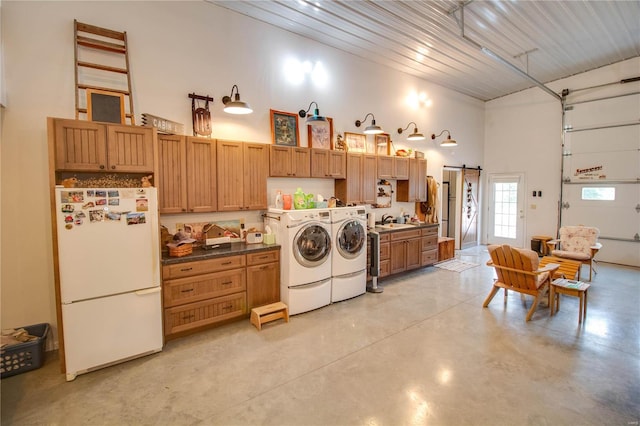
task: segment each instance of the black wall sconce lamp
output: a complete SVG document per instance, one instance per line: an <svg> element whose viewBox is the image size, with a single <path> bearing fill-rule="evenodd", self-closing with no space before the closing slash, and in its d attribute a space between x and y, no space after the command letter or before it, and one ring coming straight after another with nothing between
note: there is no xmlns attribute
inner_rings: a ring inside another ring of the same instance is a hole
<svg viewBox="0 0 640 426"><path fill-rule="evenodd" d="M450 132L448 130L444 130L437 135L433 134L431 135L431 139L434 140L445 132L448 134L447 138L443 140L440 144L441 147L450 147L457 146L457 142L456 140L451 138Z"/></svg>
<svg viewBox="0 0 640 426"><path fill-rule="evenodd" d="M399 134L402 134L402 132L408 129L411 124L413 124L414 128L413 133L410 134L407 138L407 140L412 141L424 140L426 138L423 134L418 132L418 130L417 126L415 122L410 122L404 129L400 128L397 130Z"/></svg>
<svg viewBox="0 0 640 426"><path fill-rule="evenodd" d="M323 124L327 122L326 117L319 115L319 108L317 102L312 101L306 111L301 109L298 114L302 118L307 117L306 123L311 124L309 125ZM313 115L307 115L314 103L316 108L313 111Z"/></svg>
<svg viewBox="0 0 640 426"><path fill-rule="evenodd" d="M249 104L240 100L240 96L237 85L233 85L230 96L223 96L222 101L225 106L223 110L227 113L234 114L249 114L253 112ZM234 88L235 90L235 98L234 95Z"/></svg>
<svg viewBox="0 0 640 426"><path fill-rule="evenodd" d="M368 116L372 117L371 125L367 126L364 130L363 133L368 134L379 134L384 133L384 132L380 126L376 125L375 117L372 113L368 113L362 121L361 120L357 120L355 121L355 125L356 127L360 127L366 120Z"/></svg>

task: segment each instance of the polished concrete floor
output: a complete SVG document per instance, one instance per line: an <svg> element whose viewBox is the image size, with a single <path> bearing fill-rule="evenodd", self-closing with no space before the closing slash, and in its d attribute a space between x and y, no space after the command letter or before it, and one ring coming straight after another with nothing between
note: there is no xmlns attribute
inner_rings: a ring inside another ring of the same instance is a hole
<svg viewBox="0 0 640 426"><path fill-rule="evenodd" d="M164 352L80 376L67 383L52 352L43 368L1 380L1 425L146 425L413 425L637 425L640 420L640 270L601 263L591 286L586 324L578 325L578 299L563 296L560 313L551 318L547 307L540 307L528 324L524 320L528 308L517 293L510 292L506 307L501 292L485 310L481 304L491 288L493 270L483 264L488 259L485 246L456 253L459 258L476 263L480 266L458 273L430 267L382 282L384 293L365 295L292 318L289 324L279 321L268 324L259 332L246 320L167 343Z"/></svg>

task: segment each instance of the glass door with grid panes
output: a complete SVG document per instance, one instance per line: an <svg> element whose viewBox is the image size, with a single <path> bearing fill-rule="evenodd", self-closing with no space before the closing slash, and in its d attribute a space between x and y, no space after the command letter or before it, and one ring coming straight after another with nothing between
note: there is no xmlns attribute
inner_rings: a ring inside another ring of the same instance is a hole
<svg viewBox="0 0 640 426"><path fill-rule="evenodd" d="M515 247L524 247L524 174L491 174L489 177L489 211L487 237L488 244L508 244Z"/></svg>

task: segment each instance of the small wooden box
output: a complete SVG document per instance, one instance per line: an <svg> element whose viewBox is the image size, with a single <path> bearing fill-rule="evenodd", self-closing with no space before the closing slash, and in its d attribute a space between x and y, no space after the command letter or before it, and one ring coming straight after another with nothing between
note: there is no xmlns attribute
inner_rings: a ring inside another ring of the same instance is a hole
<svg viewBox="0 0 640 426"><path fill-rule="evenodd" d="M169 253L170 257L180 257L188 255L192 253L193 249L193 247L192 243L186 243L176 247L169 247Z"/></svg>
<svg viewBox="0 0 640 426"><path fill-rule="evenodd" d="M447 237L438 237L438 261L441 261L453 258L455 255L455 239Z"/></svg>

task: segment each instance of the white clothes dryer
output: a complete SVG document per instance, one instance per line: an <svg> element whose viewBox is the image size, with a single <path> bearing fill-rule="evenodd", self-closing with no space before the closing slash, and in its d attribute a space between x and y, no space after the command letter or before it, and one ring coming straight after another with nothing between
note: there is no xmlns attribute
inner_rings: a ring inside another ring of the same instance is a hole
<svg viewBox="0 0 640 426"><path fill-rule="evenodd" d="M346 207L331 209L332 234L332 291L331 302L340 301L358 296L366 292L367 234L367 224L366 211L364 207Z"/></svg>
<svg viewBox="0 0 640 426"><path fill-rule="evenodd" d="M276 236L276 242L281 245L281 300L288 305L289 314L293 315L305 312L331 304L331 249L331 217L329 209L286 210L270 208L265 217L265 224L271 228Z"/></svg>

